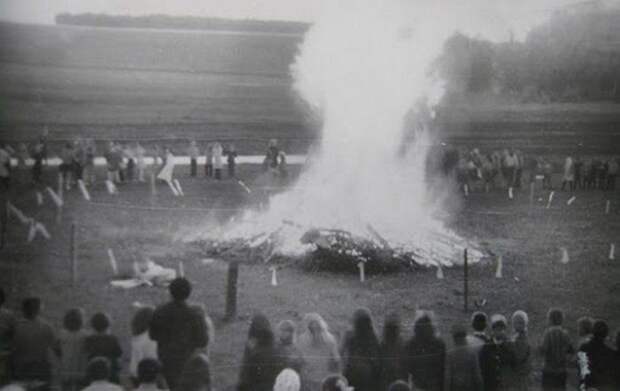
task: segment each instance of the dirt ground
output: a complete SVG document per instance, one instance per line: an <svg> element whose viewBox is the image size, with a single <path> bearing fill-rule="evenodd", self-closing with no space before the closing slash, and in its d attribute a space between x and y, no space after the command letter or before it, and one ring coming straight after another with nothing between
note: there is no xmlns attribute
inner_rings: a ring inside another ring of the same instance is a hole
<svg viewBox="0 0 620 391"><path fill-rule="evenodd" d="M113 248L122 275L131 269L130 250L150 255L158 264L175 268L183 260L186 274L194 284L193 300L204 304L217 326L215 341L210 345L214 383L219 390L231 389L236 380L249 320L253 312L260 310L269 316L274 326L282 319L300 320L305 312L320 312L337 335L346 332L352 312L361 305L371 308L380 332L384 316L392 310L402 315L405 336L409 337L416 308L435 310L441 334L447 338L453 322L467 320L476 306L474 300L487 299L483 311L508 315L521 308L530 315L530 337L533 344L540 340L548 307L559 306L567 312L567 328L576 336L576 318L587 315L608 320L614 333L620 326L620 258L608 260L610 242L620 246L620 192L577 191L575 202L566 205L572 193L556 191L552 208L546 209L548 192L537 189L534 205L530 206L527 191L519 191L511 202L504 192L473 193L451 212L448 225L462 235L486 244L491 251L504 258L503 279L496 278L493 260L470 267L470 310L463 312L463 269L458 267L446 270L444 280L437 280L434 270L367 276L366 283L360 283L355 269L348 273L309 272L292 263L278 271L279 286L270 286L271 274L267 264L241 265L239 277L239 319L230 323L223 323L227 264L222 259L205 264L197 248L180 240L188 233L225 221L239 210L257 204L263 196L257 180L261 172L258 166L241 165L238 176L254 190L249 194L234 180L217 181L188 177L186 167L181 167L179 177L186 196L175 198L164 184L157 186L157 197L151 197L149 185L136 183L121 185L117 197L107 194L102 182L91 189L92 202L86 202L76 188L65 194L65 206L59 219L47 194L43 206L37 206L35 192L29 185L19 185L10 195L11 202L27 214L43 222L53 237L48 242L40 237L27 244L27 227L10 218L6 247L0 251L0 283L9 291L9 306L16 306L24 296L37 295L44 299L44 317L59 328L64 311L75 306L84 307L88 317L97 311L107 311L114 320L113 332L121 338L127 354L129 349L129 324L135 302L156 305L168 299L165 289L154 287L126 290L110 287L112 276L106 249ZM71 286L70 230L72 222L76 224L77 239L78 279L76 286ZM560 247L566 247L570 259L567 264L561 263ZM612 204L610 214L604 214L606 199ZM531 380L536 383L541 375L535 370ZM47 180L52 184L55 173L49 172Z"/></svg>

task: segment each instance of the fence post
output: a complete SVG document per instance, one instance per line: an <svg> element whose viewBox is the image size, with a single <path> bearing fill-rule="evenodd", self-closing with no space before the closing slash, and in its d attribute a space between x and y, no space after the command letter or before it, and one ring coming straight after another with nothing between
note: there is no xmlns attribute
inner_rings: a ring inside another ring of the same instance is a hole
<svg viewBox="0 0 620 391"><path fill-rule="evenodd" d="M230 321L235 320L237 313L237 291L238 279L239 261L231 261L228 265L227 285L226 302L226 309L225 320Z"/></svg>

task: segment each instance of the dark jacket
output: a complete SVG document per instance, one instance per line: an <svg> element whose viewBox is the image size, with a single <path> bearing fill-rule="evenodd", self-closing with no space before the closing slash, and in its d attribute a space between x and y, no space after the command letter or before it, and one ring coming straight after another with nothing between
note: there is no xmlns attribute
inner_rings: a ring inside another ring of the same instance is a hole
<svg viewBox="0 0 620 391"><path fill-rule="evenodd" d="M244 353L237 391L272 391L277 376L282 368L282 364L278 359L276 350L272 344L264 345L257 345L253 341L249 341L246 346Z"/></svg>
<svg viewBox="0 0 620 391"><path fill-rule="evenodd" d="M515 366L515 358L514 351L510 342L497 343L492 340L483 346L480 352L480 365L485 391L494 391L503 389L503 371L512 370Z"/></svg>
<svg viewBox="0 0 620 391"><path fill-rule="evenodd" d="M116 383L119 383L120 379L119 380L120 369L119 360L122 355L122 349L116 336L108 334L94 334L86 337L84 343L84 347L88 360L97 357L105 357L110 361L111 367L111 380Z"/></svg>
<svg viewBox="0 0 620 391"><path fill-rule="evenodd" d="M620 368L613 366L616 362L616 352L607 346L604 341L594 338L580 346L579 351L586 353L589 363L590 374L586 379L586 385L590 387L607 389L611 389L614 383L614 377Z"/></svg>
<svg viewBox="0 0 620 391"><path fill-rule="evenodd" d="M376 339L369 338L362 340L356 338L352 332L348 332L345 337L341 355L344 366L344 370L343 375L347 378L349 385L357 391L374 391L379 389L380 379L379 345Z"/></svg>
<svg viewBox="0 0 620 391"><path fill-rule="evenodd" d="M429 340L423 340L413 337L408 343L405 349L405 361L404 366L407 373L411 374L414 385L427 391L442 391L444 382L445 360L446 350L445 343L440 338L434 337Z"/></svg>

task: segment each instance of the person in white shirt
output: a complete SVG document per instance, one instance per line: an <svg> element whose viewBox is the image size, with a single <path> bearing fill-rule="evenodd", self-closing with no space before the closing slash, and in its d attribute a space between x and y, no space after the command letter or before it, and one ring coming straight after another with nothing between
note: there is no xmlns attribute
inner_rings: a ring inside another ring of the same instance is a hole
<svg viewBox="0 0 620 391"><path fill-rule="evenodd" d="M89 386L83 389L83 391L124 391L119 385L110 382L109 379L111 375L111 365L108 359L101 357L95 357L88 363L87 372L88 378L91 382Z"/></svg>
<svg viewBox="0 0 620 391"><path fill-rule="evenodd" d="M149 337L148 331L154 310L154 308L149 306L145 306L138 309L134 315L131 324L132 335L131 340L131 354L129 367L129 371L132 378L137 384L139 377L139 372L138 368L141 361L145 359L157 359L157 343Z"/></svg>

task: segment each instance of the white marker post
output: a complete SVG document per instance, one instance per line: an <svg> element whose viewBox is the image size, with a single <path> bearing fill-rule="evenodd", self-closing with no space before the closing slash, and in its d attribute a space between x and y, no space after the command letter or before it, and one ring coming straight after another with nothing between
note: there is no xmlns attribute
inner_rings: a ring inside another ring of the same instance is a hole
<svg viewBox="0 0 620 391"><path fill-rule="evenodd" d="M61 201L63 200L63 188L64 182L62 174L59 174L58 179L58 181L57 194Z"/></svg>
<svg viewBox="0 0 620 391"><path fill-rule="evenodd" d="M441 266L440 263L437 263L437 265L436 278L441 280L444 279L444 274Z"/></svg>
<svg viewBox="0 0 620 391"><path fill-rule="evenodd" d="M361 283L365 282L365 263L362 261L360 261L357 265L357 266L359 270L359 278Z"/></svg>
<svg viewBox="0 0 620 391"><path fill-rule="evenodd" d="M514 197L513 192L513 187L509 187L508 190L508 196L510 200L511 198L511 201Z"/></svg>
<svg viewBox="0 0 620 391"><path fill-rule="evenodd" d="M150 176L150 180L151 194L152 196L156 196L157 194L155 177L155 173L151 171Z"/></svg>
<svg viewBox="0 0 620 391"><path fill-rule="evenodd" d="M573 196L567 200L567 205L569 205L569 206L576 200L576 196Z"/></svg>
<svg viewBox="0 0 620 391"><path fill-rule="evenodd" d="M20 210L11 203L7 201L7 208L8 212L12 213L15 217L17 217L20 222L20 223L25 225L30 223L30 219L23 214Z"/></svg>
<svg viewBox="0 0 620 391"><path fill-rule="evenodd" d="M609 214L610 210L610 200L607 200L606 203L605 210L605 214Z"/></svg>
<svg viewBox="0 0 620 391"><path fill-rule="evenodd" d="M549 195L549 196L546 208L549 209L551 206L553 199L554 195L554 191L551 191Z"/></svg>
<svg viewBox="0 0 620 391"><path fill-rule="evenodd" d="M610 260L614 260L615 258L615 244L611 242L610 247L608 259Z"/></svg>
<svg viewBox="0 0 620 391"><path fill-rule="evenodd" d="M37 191L36 194L37 205L40 206L43 204L43 194L42 196L41 192Z"/></svg>
<svg viewBox="0 0 620 391"><path fill-rule="evenodd" d="M118 191L114 183L110 180L106 180L105 182L108 193L112 195L118 194Z"/></svg>
<svg viewBox="0 0 620 391"><path fill-rule="evenodd" d="M560 263L565 264L569 263L569 257L567 249L564 247L560 247L561 255Z"/></svg>
<svg viewBox="0 0 620 391"><path fill-rule="evenodd" d="M36 235L37 230L36 229L35 221L32 219L31 218L29 230L28 237L27 239L28 243L31 243L34 239Z"/></svg>
<svg viewBox="0 0 620 391"><path fill-rule="evenodd" d="M465 197L468 197L469 195L469 188L468 184L464 184L464 191Z"/></svg>
<svg viewBox="0 0 620 391"><path fill-rule="evenodd" d="M50 187L45 188L52 199L58 209L62 207L64 203L63 202L62 196L54 192L54 190Z"/></svg>
<svg viewBox="0 0 620 391"><path fill-rule="evenodd" d="M83 196L86 201L90 201L91 200L90 195L82 179L79 179L78 182L78 186Z"/></svg>
<svg viewBox="0 0 620 391"><path fill-rule="evenodd" d="M242 181L241 180L237 180L238 184L249 194L251 193L251 189Z"/></svg>
<svg viewBox="0 0 620 391"><path fill-rule="evenodd" d="M110 265L110 266L114 275L118 275L118 265L114 254L112 249L110 248L109 247L107 251Z"/></svg>
<svg viewBox="0 0 620 391"><path fill-rule="evenodd" d="M271 286L278 286L277 273L277 268L275 267L270 267L269 270L271 270Z"/></svg>
<svg viewBox="0 0 620 391"><path fill-rule="evenodd" d="M36 232L40 232L43 237L48 240L51 239L51 236L45 226L40 222L36 222L35 225L35 230Z"/></svg>
<svg viewBox="0 0 620 391"><path fill-rule="evenodd" d="M179 179L174 179L174 185L176 188L178 193L182 196L184 196L184 193L181 186L179 181L177 180Z"/></svg>
<svg viewBox="0 0 620 391"><path fill-rule="evenodd" d="M181 278L185 277L184 266L184 264L182 260L178 262L178 277L182 277Z"/></svg>
<svg viewBox="0 0 620 391"><path fill-rule="evenodd" d="M503 259L502 255L499 255L497 259L497 266L495 276L497 278L503 278L502 270L503 268Z"/></svg>

